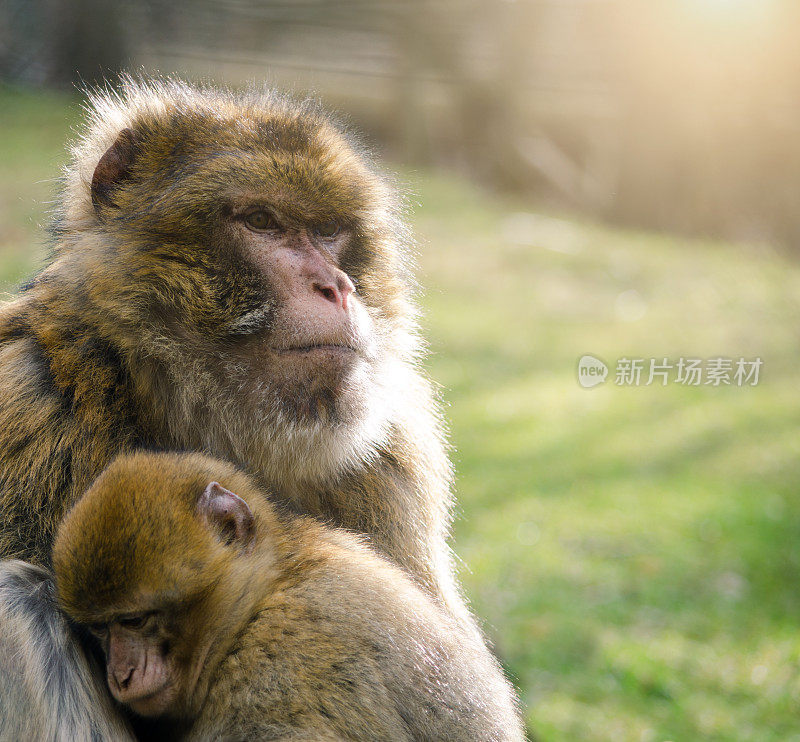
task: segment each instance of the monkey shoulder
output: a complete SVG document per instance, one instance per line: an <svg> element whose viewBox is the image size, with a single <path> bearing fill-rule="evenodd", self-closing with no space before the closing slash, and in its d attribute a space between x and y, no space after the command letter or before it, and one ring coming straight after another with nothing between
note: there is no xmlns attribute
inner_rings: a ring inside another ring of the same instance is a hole
<svg viewBox="0 0 800 742"><path fill-rule="evenodd" d="M263 601L252 621L239 638L215 675L208 701L196 728L205 730L195 738L202 740L215 725L220 738L275 739L302 731L318 733L322 739L344 737L353 740L412 740L401 715L396 710L384 681L380 655L366 636L355 633L327 611L323 601L312 600L306 592L297 588L276 586L276 590ZM313 578L306 588L311 592L318 586ZM337 600L342 600L346 594L337 594Z"/></svg>
<svg viewBox="0 0 800 742"><path fill-rule="evenodd" d="M55 528L66 509L107 463L114 451L122 445L126 435L126 425L114 423L98 403L90 410L82 406L76 386L59 386L54 377L46 346L33 334L11 327L0 318L0 509L4 513L0 528L0 558L17 557L40 563L47 563Z"/></svg>
<svg viewBox="0 0 800 742"><path fill-rule="evenodd" d="M485 730L500 729L504 719L486 720L498 706L483 703L484 693L508 695L508 688L480 678L484 674L496 676L494 661L481 643L401 571L350 534L334 529L320 529L312 547L291 555L217 673L204 717L231 725L252 723L253 717L261 718L265 730L257 730L262 739L286 729L322 729L356 740L468 739L516 739ZM318 529L311 525L305 536Z"/></svg>

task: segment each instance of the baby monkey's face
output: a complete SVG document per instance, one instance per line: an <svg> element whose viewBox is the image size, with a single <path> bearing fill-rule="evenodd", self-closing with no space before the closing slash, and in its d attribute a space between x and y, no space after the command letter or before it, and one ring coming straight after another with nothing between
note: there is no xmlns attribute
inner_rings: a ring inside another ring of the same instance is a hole
<svg viewBox="0 0 800 742"><path fill-rule="evenodd" d="M173 715L185 692L184 685L186 681L175 662L171 650L174 640L162 613L155 611L121 616L106 624L93 624L90 629L100 642L105 654L107 663L107 683L112 694L116 700L143 716Z"/></svg>
<svg viewBox="0 0 800 742"><path fill-rule="evenodd" d="M140 454L116 458L62 521L54 547L54 568L61 607L77 623L84 625L98 640L105 655L108 687L116 700L143 716L191 719L202 705L211 676L231 635L248 619L254 597L252 576L265 550L256 548L257 522L249 503L217 482L215 476L240 490L253 502L262 497L248 478L226 463L191 454Z"/></svg>

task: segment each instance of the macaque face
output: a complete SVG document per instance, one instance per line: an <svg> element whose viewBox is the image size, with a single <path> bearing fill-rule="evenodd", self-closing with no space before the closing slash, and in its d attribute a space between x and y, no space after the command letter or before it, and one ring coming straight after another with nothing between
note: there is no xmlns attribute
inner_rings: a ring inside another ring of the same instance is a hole
<svg viewBox="0 0 800 742"><path fill-rule="evenodd" d="M350 230L333 218L314 224L296 224L271 207L247 203L232 212L229 223L230 238L240 258L262 278L267 298L261 307L240 317L236 325L245 332L230 344L228 352L238 367L252 369L250 382L262 390L267 384L274 398L294 420L339 421L347 418L347 395L353 395L369 374L377 353L373 326L352 278L340 267L343 254L353 240Z"/></svg>
<svg viewBox="0 0 800 742"><path fill-rule="evenodd" d="M132 276L131 294L136 305L150 305L150 317L163 319L173 337L184 338L208 360L205 366L246 394L268 428L275 428L282 418L296 425L356 424L375 415L375 387L387 359L386 342L395 328L390 320L402 284L390 270L386 251L392 227L380 180L349 146L318 120L291 120L252 110L226 120L204 116L171 123L162 133L125 130L97 165L92 186L95 205L106 228L119 236L121 275Z"/></svg>
<svg viewBox="0 0 800 742"><path fill-rule="evenodd" d="M250 589L237 589L235 575L244 574L247 588L252 588L250 561L256 538L256 519L247 502L209 477L217 472L248 490L251 501L260 497L247 480L230 466L195 455L142 454L116 459L67 515L59 530L54 547L54 568L62 609L76 622L84 626L98 639L105 655L107 683L114 698L142 716L187 719L197 714L226 636L233 632L250 610Z"/></svg>
<svg viewBox="0 0 800 742"><path fill-rule="evenodd" d="M170 652L174 640L167 628L163 615L157 612L149 612L118 617L108 623L89 626L90 630L100 642L106 657L107 684L115 699L143 716L157 716L168 715L173 712L181 699L182 675Z"/></svg>

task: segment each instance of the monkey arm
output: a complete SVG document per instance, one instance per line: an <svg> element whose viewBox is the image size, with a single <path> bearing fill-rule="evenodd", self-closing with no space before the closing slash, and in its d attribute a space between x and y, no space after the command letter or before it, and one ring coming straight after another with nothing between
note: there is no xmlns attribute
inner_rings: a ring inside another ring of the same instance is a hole
<svg viewBox="0 0 800 742"><path fill-rule="evenodd" d="M420 396L410 405L411 413L400 419L379 454L359 469L345 474L328 489L314 494L300 506L301 512L318 513L353 532L367 534L370 545L403 569L430 595L436 598L466 625L476 627L460 593L455 579L451 551L447 543L451 519L452 475L434 405L424 381L420 378Z"/></svg>
<svg viewBox="0 0 800 742"><path fill-rule="evenodd" d="M37 740L59 742L89 742L93 740L113 740L123 742L134 739L124 720L112 704L97 667L83 652L63 616L56 608L53 580L45 570L20 561L0 562L0 740Z"/></svg>
<svg viewBox="0 0 800 742"><path fill-rule="evenodd" d="M17 558L48 567L55 530L64 513L118 450L128 447L134 436L122 407L126 404L125 381L119 364L92 329L72 314L76 304L54 289L51 281L40 290L32 290L0 311L0 513L0 559Z"/></svg>

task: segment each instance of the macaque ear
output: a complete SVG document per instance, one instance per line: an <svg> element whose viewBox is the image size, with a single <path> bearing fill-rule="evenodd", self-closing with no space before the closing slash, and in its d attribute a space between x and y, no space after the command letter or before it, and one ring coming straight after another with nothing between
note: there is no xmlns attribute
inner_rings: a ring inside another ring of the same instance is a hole
<svg viewBox="0 0 800 742"><path fill-rule="evenodd" d="M254 517L250 508L244 500L234 493L226 489L216 482L210 482L205 489L198 502L197 508L200 515L226 545L236 544L243 549L249 547L255 537L255 528Z"/></svg>
<svg viewBox="0 0 800 742"><path fill-rule="evenodd" d="M104 207L117 207L111 197L115 189L123 182L131 177L131 168L139 150L139 143L136 135L131 129L127 128L121 131L113 145L102 155L94 171L91 187L91 198L97 213Z"/></svg>

